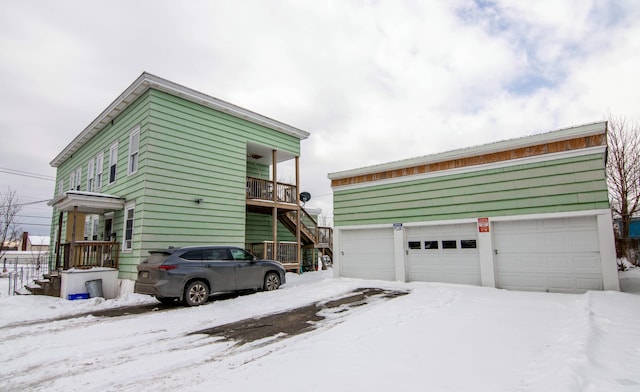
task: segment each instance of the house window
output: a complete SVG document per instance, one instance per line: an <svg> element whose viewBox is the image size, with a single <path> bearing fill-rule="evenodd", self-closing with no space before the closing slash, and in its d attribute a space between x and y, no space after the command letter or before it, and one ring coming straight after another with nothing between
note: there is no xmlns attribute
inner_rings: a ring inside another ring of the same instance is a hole
<svg viewBox="0 0 640 392"><path fill-rule="evenodd" d="M123 246L123 250L128 251L132 250L132 246L134 219L134 214L135 206L131 205L125 208L125 220L124 233Z"/></svg>
<svg viewBox="0 0 640 392"><path fill-rule="evenodd" d="M58 195L62 195L64 191L64 182L61 178L61 180L58 186Z"/></svg>
<svg viewBox="0 0 640 392"><path fill-rule="evenodd" d="M69 190L74 190L75 188L75 172L71 172L69 182Z"/></svg>
<svg viewBox="0 0 640 392"><path fill-rule="evenodd" d="M112 145L111 145L109 153L109 184L115 183L116 179L117 158L118 152L118 146L117 142Z"/></svg>
<svg viewBox="0 0 640 392"><path fill-rule="evenodd" d="M419 241L409 241L408 244L409 249L421 249L421 242Z"/></svg>
<svg viewBox="0 0 640 392"><path fill-rule="evenodd" d="M129 155L128 174L132 174L138 171L139 151L140 127L138 126L132 130L130 134L129 143Z"/></svg>
<svg viewBox="0 0 640 392"><path fill-rule="evenodd" d="M437 249L439 248L438 243L438 241L424 241L425 249Z"/></svg>
<svg viewBox="0 0 640 392"><path fill-rule="evenodd" d="M94 179L95 165L95 161L96 160L92 159L88 162L87 184L87 192L93 192L94 188Z"/></svg>
<svg viewBox="0 0 640 392"><path fill-rule="evenodd" d="M477 241L475 240L461 240L461 248L464 249L473 249L477 248Z"/></svg>
<svg viewBox="0 0 640 392"><path fill-rule="evenodd" d="M445 249L457 249L457 241L455 240L443 240L442 243L442 248Z"/></svg>
<svg viewBox="0 0 640 392"><path fill-rule="evenodd" d="M80 166L76 171L75 182L75 190L80 191L81 185L81 178L82 170Z"/></svg>
<svg viewBox="0 0 640 392"><path fill-rule="evenodd" d="M102 180L102 176L104 159L104 152L100 152L97 156L96 158L95 177L95 188L96 190L101 189Z"/></svg>

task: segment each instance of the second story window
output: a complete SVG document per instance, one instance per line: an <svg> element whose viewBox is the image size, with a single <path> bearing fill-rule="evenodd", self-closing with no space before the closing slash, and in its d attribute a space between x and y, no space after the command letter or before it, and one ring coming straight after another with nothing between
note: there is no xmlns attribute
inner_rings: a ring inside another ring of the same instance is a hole
<svg viewBox="0 0 640 392"><path fill-rule="evenodd" d="M139 149L140 131L140 127L138 126L131 131L129 141L129 153L128 174L132 174L137 172L138 168L139 158Z"/></svg>
<svg viewBox="0 0 640 392"><path fill-rule="evenodd" d="M102 181L102 176L104 160L104 152L100 152L97 156L96 158L95 179L95 188L96 190L101 189Z"/></svg>
<svg viewBox="0 0 640 392"><path fill-rule="evenodd" d="M61 179L58 186L58 195L62 195L64 191L64 181Z"/></svg>
<svg viewBox="0 0 640 392"><path fill-rule="evenodd" d="M111 146L109 152L109 184L110 184L116 181L117 155L118 157L118 146L117 142L112 145Z"/></svg>
<svg viewBox="0 0 640 392"><path fill-rule="evenodd" d="M80 167L76 169L75 184L75 190L80 191L81 185L81 180L82 168Z"/></svg>
<svg viewBox="0 0 640 392"><path fill-rule="evenodd" d="M93 192L94 188L94 175L95 169L94 171L95 165L95 161L96 160L92 159L88 162L87 183L87 192Z"/></svg>
<svg viewBox="0 0 640 392"><path fill-rule="evenodd" d="M69 180L69 190L75 190L75 172L71 172Z"/></svg>

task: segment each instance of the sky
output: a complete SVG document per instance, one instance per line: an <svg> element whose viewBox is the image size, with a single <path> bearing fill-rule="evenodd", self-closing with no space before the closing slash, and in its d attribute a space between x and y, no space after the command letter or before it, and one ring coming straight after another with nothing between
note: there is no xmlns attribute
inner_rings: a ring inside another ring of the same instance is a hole
<svg viewBox="0 0 640 392"><path fill-rule="evenodd" d="M301 142L301 190L312 194L307 207L322 209L321 224L332 224L332 191L326 174L468 147L604 120L610 114L636 121L640 118L640 8L636 0L519 1L515 0L389 1L122 1L43 1L0 0L0 136L0 192L14 189L24 206L18 223L31 234L48 235L52 211L43 201L53 196L55 171L48 163L141 74L143 70L309 132L311 137Z"/></svg>

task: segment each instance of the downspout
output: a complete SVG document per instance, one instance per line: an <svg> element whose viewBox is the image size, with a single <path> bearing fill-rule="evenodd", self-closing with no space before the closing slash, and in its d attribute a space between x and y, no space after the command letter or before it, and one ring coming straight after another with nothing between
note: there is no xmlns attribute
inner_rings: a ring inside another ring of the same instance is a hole
<svg viewBox="0 0 640 392"><path fill-rule="evenodd" d="M295 158L296 188L296 203L297 207L296 220L296 233L297 249L298 271L299 274L302 273L302 260L301 237L301 217L302 209L300 203L300 186L299 163L299 158L297 155Z"/></svg>
<svg viewBox="0 0 640 392"><path fill-rule="evenodd" d="M278 260L277 243L277 231L278 227L277 223L278 221L277 216L278 212L277 205L277 151L272 149L272 200L273 202L272 219L273 250L272 252L273 260Z"/></svg>

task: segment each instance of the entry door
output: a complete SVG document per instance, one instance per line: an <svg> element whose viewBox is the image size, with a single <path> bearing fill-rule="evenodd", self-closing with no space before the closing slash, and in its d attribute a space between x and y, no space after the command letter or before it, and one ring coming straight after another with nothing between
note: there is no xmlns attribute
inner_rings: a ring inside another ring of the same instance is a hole
<svg viewBox="0 0 640 392"><path fill-rule="evenodd" d="M591 289L602 290L602 277L598 234L596 217L575 217L567 218L514 221L513 222L494 222L494 234L496 254L496 271L497 287L501 288L534 291L573 292L583 292Z"/></svg>
<svg viewBox="0 0 640 392"><path fill-rule="evenodd" d="M346 230L341 232L341 246L340 250L341 270L341 276L355 278L387 280L395 280L393 230L390 228L376 229Z"/></svg>

